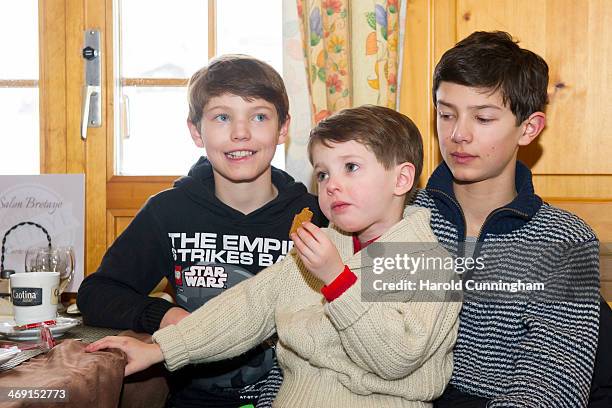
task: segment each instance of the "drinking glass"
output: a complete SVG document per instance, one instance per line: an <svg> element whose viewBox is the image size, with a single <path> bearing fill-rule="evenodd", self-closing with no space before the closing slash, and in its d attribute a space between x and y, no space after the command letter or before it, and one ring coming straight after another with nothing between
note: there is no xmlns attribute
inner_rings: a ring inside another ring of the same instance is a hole
<svg viewBox="0 0 612 408"><path fill-rule="evenodd" d="M62 257L65 257L65 266L57 271L60 272L60 280L59 293L62 294L65 290L71 281L74 275L75 265L75 254L73 246L64 246L56 248L62 254Z"/></svg>
<svg viewBox="0 0 612 408"><path fill-rule="evenodd" d="M50 247L36 247L28 248L26 252L25 265L26 272L38 272L42 271L51 272L60 272L59 294L64 292L71 280L74 274L75 262L75 256L73 247L69 246L57 247Z"/></svg>
<svg viewBox="0 0 612 408"><path fill-rule="evenodd" d="M25 256L25 272L38 272L43 271L42 266L37 263L37 259L39 252L43 252L49 248L48 246L36 246L27 248Z"/></svg>

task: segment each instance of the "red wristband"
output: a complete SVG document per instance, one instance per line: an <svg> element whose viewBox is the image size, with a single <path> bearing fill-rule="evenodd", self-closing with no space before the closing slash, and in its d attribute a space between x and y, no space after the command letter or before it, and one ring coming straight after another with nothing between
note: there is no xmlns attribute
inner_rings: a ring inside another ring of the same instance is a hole
<svg viewBox="0 0 612 408"><path fill-rule="evenodd" d="M324 296L328 302L330 302L336 299L352 286L357 280L357 276L345 265L344 270L328 285L322 286L321 292Z"/></svg>

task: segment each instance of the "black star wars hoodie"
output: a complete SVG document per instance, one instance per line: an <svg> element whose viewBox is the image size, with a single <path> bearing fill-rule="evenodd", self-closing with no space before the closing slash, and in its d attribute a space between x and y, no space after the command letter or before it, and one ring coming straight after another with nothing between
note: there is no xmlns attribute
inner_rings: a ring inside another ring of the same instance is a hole
<svg viewBox="0 0 612 408"><path fill-rule="evenodd" d="M176 304L192 312L207 301L283 258L293 246L288 233L295 214L307 206L314 212L313 223L324 227L327 221L319 210L316 197L308 193L304 185L296 182L285 172L272 167L272 181L278 191L278 196L262 207L246 215L222 203L214 194L214 182L211 163L203 156L191 169L188 175L177 180L172 188L151 197L126 229L115 241L106 253L97 271L84 280L79 290L77 301L86 324L152 333L157 330L164 314L174 305L162 299L146 296L165 276L174 287ZM255 351L245 358L203 366L207 377L197 386L216 390L249 384L261 378L271 365L269 352ZM261 370L251 366L257 360Z"/></svg>

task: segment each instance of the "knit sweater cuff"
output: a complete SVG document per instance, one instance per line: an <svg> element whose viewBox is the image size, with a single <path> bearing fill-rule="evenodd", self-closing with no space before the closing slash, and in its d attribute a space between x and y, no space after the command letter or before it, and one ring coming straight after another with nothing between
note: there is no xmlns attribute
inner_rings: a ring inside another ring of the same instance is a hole
<svg viewBox="0 0 612 408"><path fill-rule="evenodd" d="M182 335L175 325L171 325L154 333L152 337L153 341L159 345L163 354L166 368L171 371L174 371L190 363L189 357L189 353L185 345L186 344Z"/></svg>
<svg viewBox="0 0 612 408"><path fill-rule="evenodd" d="M136 331L143 331L147 333L153 333L159 329L161 321L168 310L175 306L177 306L161 298L150 298L150 302L141 313L139 323L136 327Z"/></svg>
<svg viewBox="0 0 612 408"><path fill-rule="evenodd" d="M361 282L358 281L333 301L326 304L325 309L332 322L338 330L343 330L349 327L357 321L369 310L371 306L369 303L362 301L361 286Z"/></svg>
<svg viewBox="0 0 612 408"><path fill-rule="evenodd" d="M351 271L349 267L345 265L344 270L329 284L322 287L321 292L324 296L328 302L330 302L336 299L341 295L357 281L357 276Z"/></svg>

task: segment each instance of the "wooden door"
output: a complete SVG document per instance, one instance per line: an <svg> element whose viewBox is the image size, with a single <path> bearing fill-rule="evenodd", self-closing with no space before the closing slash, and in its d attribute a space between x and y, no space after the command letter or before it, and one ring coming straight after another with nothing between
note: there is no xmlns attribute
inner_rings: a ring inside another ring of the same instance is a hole
<svg viewBox="0 0 612 408"><path fill-rule="evenodd" d="M83 59L81 55L85 28L99 29L104 27L107 10L105 1L85 0L76 1L68 0L40 0L39 5L39 17L41 24L41 77L40 81L41 131L41 172L46 173L86 173L86 216L85 231L86 235L85 264L86 273L93 271L106 247L105 236L106 223L105 214L106 135L107 121L103 120L101 128L90 128L86 142L80 138L82 91L84 72ZM102 91L104 100L107 94L103 83ZM103 118L107 110L103 105ZM103 38L102 48L108 39Z"/></svg>

